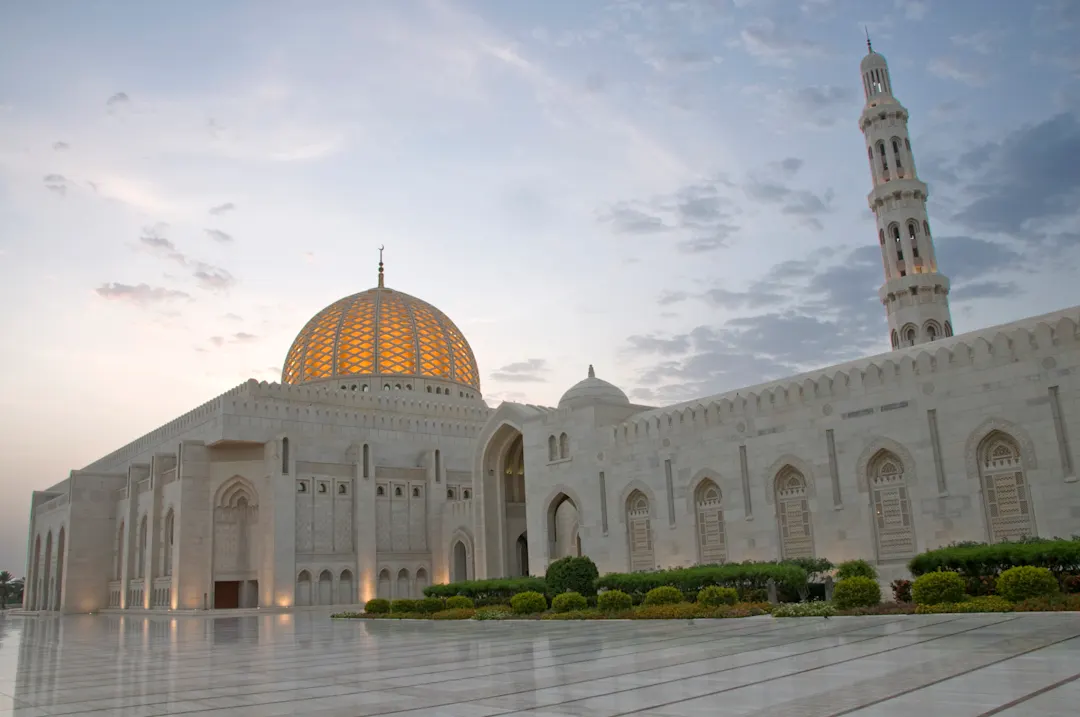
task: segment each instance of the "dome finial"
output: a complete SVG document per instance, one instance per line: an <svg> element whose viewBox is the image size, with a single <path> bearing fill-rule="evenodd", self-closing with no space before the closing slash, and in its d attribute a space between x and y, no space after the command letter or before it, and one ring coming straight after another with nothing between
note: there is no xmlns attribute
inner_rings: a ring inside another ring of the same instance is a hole
<svg viewBox="0 0 1080 717"><path fill-rule="evenodd" d="M595 378L595 373L593 365L590 364L588 368L588 378Z"/></svg>
<svg viewBox="0 0 1080 717"><path fill-rule="evenodd" d="M869 54L873 54L873 51L871 42L868 31L868 27L864 25L864 29L866 36L866 41Z"/></svg>
<svg viewBox="0 0 1080 717"><path fill-rule="evenodd" d="M378 279L378 288L384 288L384 268L383 257L384 245L380 245L379 250Z"/></svg>

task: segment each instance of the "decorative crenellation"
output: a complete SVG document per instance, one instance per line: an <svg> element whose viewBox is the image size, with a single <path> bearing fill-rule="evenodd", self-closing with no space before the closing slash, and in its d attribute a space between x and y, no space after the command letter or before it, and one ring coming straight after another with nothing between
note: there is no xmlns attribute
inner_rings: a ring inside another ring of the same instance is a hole
<svg viewBox="0 0 1080 717"><path fill-rule="evenodd" d="M493 410L484 405L464 405L392 395L343 392L329 386L298 386L249 380L243 383L86 466L83 470L100 470L125 464L148 451L201 425L230 414L251 413L268 417L307 420L321 415L334 416L353 421L373 420L367 427L466 437L476 437ZM319 404L315 406L293 407L294 413L288 413L288 408L259 399L270 399ZM330 411L327 406L346 410ZM429 420L421 423L416 416Z"/></svg>
<svg viewBox="0 0 1080 717"><path fill-rule="evenodd" d="M912 347L752 387L668 407L643 412L612 428L612 441L619 446L653 441L667 434L700 430L706 427L738 422L734 427L739 434L756 435L749 430L747 423L797 408L857 397L878 388L911 384L918 377L942 376L959 369L1009 363L1080 342L1080 306L1070 309Z"/></svg>

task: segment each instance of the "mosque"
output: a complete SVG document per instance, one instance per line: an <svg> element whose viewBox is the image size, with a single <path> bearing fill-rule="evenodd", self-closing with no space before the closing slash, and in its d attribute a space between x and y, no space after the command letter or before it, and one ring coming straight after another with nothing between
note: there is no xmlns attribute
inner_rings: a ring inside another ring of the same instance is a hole
<svg viewBox="0 0 1080 717"><path fill-rule="evenodd" d="M60 612L185 610L358 604L374 597L416 597L432 582L543 573L551 560L586 553L603 573L714 563L813 556L874 561L885 581L906 573L905 561L917 552L959 540L994 541L1075 533L1080 522L1080 491L1073 431L1080 429L1080 306L954 337L949 305L950 282L939 270L926 209L927 185L918 179L905 108L895 99L885 58L871 50L860 65L866 103L860 118L872 178L869 205L875 215L885 277L880 291L893 351L752 387L660 408L632 404L624 392L592 370L552 407L505 402L492 411L482 400L478 364L465 335L433 305L385 286L381 264L376 287L329 304L304 326L287 353L280 383L245 382L31 496L25 609Z"/></svg>

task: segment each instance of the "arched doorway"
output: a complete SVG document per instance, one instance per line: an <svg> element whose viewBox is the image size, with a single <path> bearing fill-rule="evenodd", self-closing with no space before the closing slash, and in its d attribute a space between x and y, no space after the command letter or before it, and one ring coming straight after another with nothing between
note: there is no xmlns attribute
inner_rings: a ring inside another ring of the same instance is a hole
<svg viewBox="0 0 1080 717"><path fill-rule="evenodd" d="M329 605L333 604L333 580L332 573L328 570L323 570L320 574L318 584L318 605Z"/></svg>
<svg viewBox="0 0 1080 717"><path fill-rule="evenodd" d="M378 575L376 596L381 599L387 600L391 599L391 575L389 570L384 568Z"/></svg>
<svg viewBox="0 0 1080 717"><path fill-rule="evenodd" d="M451 580L454 582L461 582L469 579L468 562L468 554L467 549L463 541L459 539L454 545L453 550L452 573Z"/></svg>
<svg viewBox="0 0 1080 717"><path fill-rule="evenodd" d="M479 472L474 482L477 493L475 576L488 578L527 575L528 562L521 559L518 540L527 529L526 470L523 437L517 426L524 407L511 405L501 410L511 420L502 420L498 415L492 419L496 427L487 439L481 439L478 450L476 467Z"/></svg>
<svg viewBox="0 0 1080 717"><path fill-rule="evenodd" d="M296 581L295 596L295 605L301 607L312 605L312 581L310 572L305 569L300 572Z"/></svg>
<svg viewBox="0 0 1080 717"><path fill-rule="evenodd" d="M259 515L257 494L253 485L242 476L235 476L225 482L218 491L214 505L213 548L214 609L221 609L258 607L258 584L259 546L258 521Z"/></svg>
<svg viewBox="0 0 1080 717"><path fill-rule="evenodd" d="M410 576L409 571L403 567L399 572L397 578L397 582L394 599L411 598Z"/></svg>
<svg viewBox="0 0 1080 717"><path fill-rule="evenodd" d="M339 580L339 589L338 604L355 604L357 600L354 586L353 575L351 571L347 569L342 571Z"/></svg>
<svg viewBox="0 0 1080 717"><path fill-rule="evenodd" d="M559 493L549 504L546 517L547 527L548 555L550 562L563 557L580 555L579 524L579 512L575 501L564 493Z"/></svg>
<svg viewBox="0 0 1080 717"><path fill-rule="evenodd" d="M526 576L530 575L529 568L529 555L527 533L523 532L517 539L515 545L515 564L516 570L515 575Z"/></svg>

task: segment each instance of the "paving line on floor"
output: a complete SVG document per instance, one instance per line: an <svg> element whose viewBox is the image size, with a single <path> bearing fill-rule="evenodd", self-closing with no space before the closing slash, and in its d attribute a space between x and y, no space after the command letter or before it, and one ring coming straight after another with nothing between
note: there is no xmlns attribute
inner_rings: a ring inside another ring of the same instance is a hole
<svg viewBox="0 0 1080 717"><path fill-rule="evenodd" d="M830 645L726 668L722 668L698 675L690 675L652 684L621 689L526 709L515 708L493 713L487 717L498 717L532 711L553 708L563 705L672 683L770 663L835 649L842 646ZM380 717L384 715L398 714L491 700L537 691L536 687L523 690L516 690L501 694L440 703L417 708L410 708L368 714L364 717ZM763 649L771 649L810 640L803 638L771 645L754 647L730 653L672 663L664 667L677 667L731 657ZM903 634L910 631L955 622L963 618L957 617L920 625L882 635L875 635L846 642L842 647ZM541 689L550 689L598 681L590 677L585 679L573 680ZM856 628L823 634L818 637L838 637L850 632L856 632L866 629L866 623ZM641 673L646 670L636 669L631 671L599 679L609 679ZM868 622L870 626L898 624L904 620L890 620L875 624ZM964 630L939 637L947 637L968 631Z"/></svg>
<svg viewBox="0 0 1080 717"><path fill-rule="evenodd" d="M867 658L900 650L1006 623L1019 619L1015 617L993 622L987 625L979 625L943 635L938 635L904 645L883 649L864 655L839 660L822 665L794 671L787 674L763 679L687 697L629 711L612 714L607 717L626 717L630 715L638 715L672 705L686 702L772 682ZM511 710L491 715L488 717L501 717L505 715L525 714L541 709L556 708L563 705L645 689L656 686L652 685L624 689L570 700L534 708ZM747 665L719 670L711 674L716 674L781 660L835 648L822 648L799 654L765 660ZM656 685L664 685L696 678L703 675L676 678ZM914 627L910 630L956 621L962 618L957 618ZM881 638L865 638L847 643L846 646ZM910 631L906 630L894 633L890 636Z"/></svg>
<svg viewBox="0 0 1080 717"><path fill-rule="evenodd" d="M770 621L768 629L745 632L738 632L742 627L725 630L716 630L705 634L693 635L694 639L671 646L676 648L691 647L698 644L714 642L727 637L742 638L752 638L777 633L782 626ZM252 690L246 693L238 692L235 686L210 687L200 691L219 690L229 690L228 694L220 695L201 696L193 699L207 700L226 696L264 694L276 692L294 692L301 688L293 687L268 690L260 688L265 685L279 685L271 680L263 683L244 685ZM53 702L46 708L55 709L64 705L78 704L87 705L99 700L103 702L125 696L136 697L143 696L149 698L163 696L169 693L146 694L146 682L139 681L134 687L139 693L132 695L115 695L88 700L84 697L77 702ZM593 656L580 660L568 662L564 658L569 654L588 654L589 649L551 656L546 659L559 660L550 665L544 665L540 668L551 668L584 662L594 662L611 657L619 657L627 655L607 655L599 657ZM503 661L500 665L505 666L527 661L530 667L517 670L499 670L481 676L492 677L513 674L519 672L534 672L537 668L535 657L530 656L517 660ZM634 641L619 650L630 650L629 655L655 647L658 643L684 640L688 635L682 635L649 642ZM305 682L307 688L324 687L342 684L337 677L326 677ZM350 682L346 685L376 683L389 679L404 679L402 678L388 678L382 674L372 674L372 676L358 680L350 677ZM475 666L470 663L466 666L456 665L441 673L463 672L465 677L476 677ZM455 681L461 679L461 675L439 680L427 680L422 684L429 685ZM140 706L150 707L156 704L167 704L172 700L162 700L144 702ZM875 625L864 622L862 625L843 632L859 631ZM800 635L794 642L813 639L806 635ZM360 694L379 690L357 690L349 694ZM748 645L752 649L761 649L769 645ZM275 671L290 671L292 667L284 666ZM80 712L68 711L55 714L76 714ZM520 649L520 634L515 641ZM174 672L171 680L175 682L176 676ZM892 624L897 621L891 621L883 624ZM249 672L242 669L241 674ZM101 684L99 679L95 684ZM785 640L785 644L792 640Z"/></svg>
<svg viewBox="0 0 1080 717"><path fill-rule="evenodd" d="M1080 679L1080 672L1071 676L1058 681L1050 685L1045 686L1028 694L992 709L979 714L975 717L991 717L1002 713L1032 699L1057 689L1065 685ZM1080 705L1077 710L1080 711Z"/></svg>
<svg viewBox="0 0 1080 717"><path fill-rule="evenodd" d="M725 654L714 655L704 658L697 658L676 663L668 663L672 667L735 656L748 652L793 644L811 639L841 636L845 634L882 626L886 626L902 622L904 620L893 620L877 623L860 620L860 624L848 629L831 631L811 638L805 635L799 635L791 636L790 632L785 633L785 639L772 644L760 645L748 645L743 649L738 650ZM456 700L442 704L432 705L432 707L439 707L471 702L475 702L479 699L493 699L536 691L535 687L531 685L528 689L515 690L479 698L473 697L466 700ZM60 711L53 711L49 714L59 715L82 714L90 715L113 709L109 707L102 707L96 710ZM213 697L200 697L191 699L202 701L237 695L235 688L223 687L219 689L227 689L231 690L230 694ZM340 697L386 691L377 689L357 690L340 695ZM516 672L535 672L535 664L526 668L498 673L492 676L512 674ZM557 687L572 684L595 681L595 676L584 679L561 683L551 687ZM200 710L188 710L187 712L201 713L224 709L234 709L230 707L207 707ZM264 705L284 704L298 701L295 699L285 699L265 702L259 704ZM630 671L614 674L602 679L610 679L637 673L643 670L635 669ZM773 623L770 630L761 631L761 634L774 633L779 632L780 625ZM903 630L885 635L876 635L864 639L877 639L906 632L908 630ZM938 625L956 621L961 618L936 621L930 625ZM168 704L168 701L133 706L151 707L162 704ZM170 710L167 714L184 714L183 710ZM377 714L391 714L395 712L408 711L420 708L410 708L406 710L395 710L391 712ZM55 704L38 709L56 710ZM289 688L280 692L297 692L297 688ZM249 694L266 694L267 690L260 690ZM562 663L548 666L554 668L561 667ZM595 657L582 661L591 662L596 661ZM835 646L831 646L823 649L834 649ZM648 645L646 644L640 647L647 649ZM444 680L441 682L450 682L455 680ZM748 635L735 635L740 638ZM429 682L426 684L437 684L437 682ZM377 682L377 679L372 679L371 682ZM924 627L928 625L921 625L917 627ZM87 700L82 704L88 704ZM814 652L819 650L810 650ZM270 690L274 692L278 690Z"/></svg>

